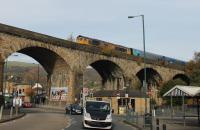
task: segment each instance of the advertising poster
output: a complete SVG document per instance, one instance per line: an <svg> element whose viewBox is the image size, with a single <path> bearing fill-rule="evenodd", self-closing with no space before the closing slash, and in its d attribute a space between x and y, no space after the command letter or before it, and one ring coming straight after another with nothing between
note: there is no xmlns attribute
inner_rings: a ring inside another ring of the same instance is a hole
<svg viewBox="0 0 200 130"><path fill-rule="evenodd" d="M50 100L55 101L66 101L67 97L67 87L51 87L51 95Z"/></svg>

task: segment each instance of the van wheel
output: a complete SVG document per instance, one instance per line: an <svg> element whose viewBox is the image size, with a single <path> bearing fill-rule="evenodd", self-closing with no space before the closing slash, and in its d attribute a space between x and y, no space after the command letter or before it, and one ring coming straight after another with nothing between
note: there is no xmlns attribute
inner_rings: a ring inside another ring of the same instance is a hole
<svg viewBox="0 0 200 130"><path fill-rule="evenodd" d="M82 124L82 129L85 129L83 122Z"/></svg>

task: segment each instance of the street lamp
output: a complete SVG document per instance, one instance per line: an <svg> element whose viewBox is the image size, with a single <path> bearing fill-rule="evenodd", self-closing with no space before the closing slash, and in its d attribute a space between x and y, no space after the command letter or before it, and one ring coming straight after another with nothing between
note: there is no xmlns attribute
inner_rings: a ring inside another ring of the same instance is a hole
<svg viewBox="0 0 200 130"><path fill-rule="evenodd" d="M38 92L39 82L39 63L38 65L38 70L37 83L37 94L38 96Z"/></svg>
<svg viewBox="0 0 200 130"><path fill-rule="evenodd" d="M37 87L36 92L36 98L37 100L35 100L35 103L38 103L38 98L39 96L38 97L39 92L39 88L38 90L39 84L39 62L37 65L37 78L36 89ZM32 63L35 64L37 63Z"/></svg>
<svg viewBox="0 0 200 130"><path fill-rule="evenodd" d="M8 59L9 58L5 59L5 63L4 74L5 72L4 81L4 90L3 88L4 92L4 96L5 96L7 87L8 75ZM7 93L8 91L8 96L10 96L10 91L8 88ZM13 55L10 56L16 57L19 55L15 54Z"/></svg>
<svg viewBox="0 0 200 130"><path fill-rule="evenodd" d="M5 96L6 91L7 87L6 89L7 83L6 84L7 80L7 67L8 61L9 60L5 59L5 63L4 74L5 72L4 80L4 84L3 95Z"/></svg>
<svg viewBox="0 0 200 130"><path fill-rule="evenodd" d="M136 16L128 16L128 18L131 18L142 17L142 21L143 33L143 49L144 53L143 57L144 61L144 77L143 86L145 98L145 113L147 113L147 100L146 95L147 91L146 78L147 80L146 76L147 78L146 73L146 57L145 42L145 32L144 19L144 15L138 15Z"/></svg>

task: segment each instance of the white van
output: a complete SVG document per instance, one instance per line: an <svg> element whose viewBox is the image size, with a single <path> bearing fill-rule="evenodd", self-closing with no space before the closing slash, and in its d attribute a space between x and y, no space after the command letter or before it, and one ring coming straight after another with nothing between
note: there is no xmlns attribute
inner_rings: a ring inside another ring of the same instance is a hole
<svg viewBox="0 0 200 130"><path fill-rule="evenodd" d="M97 100L91 101L93 100L89 100L85 102L85 104L83 112L83 126L84 128L88 128L105 129L112 129L112 114L111 103L107 101L95 101Z"/></svg>

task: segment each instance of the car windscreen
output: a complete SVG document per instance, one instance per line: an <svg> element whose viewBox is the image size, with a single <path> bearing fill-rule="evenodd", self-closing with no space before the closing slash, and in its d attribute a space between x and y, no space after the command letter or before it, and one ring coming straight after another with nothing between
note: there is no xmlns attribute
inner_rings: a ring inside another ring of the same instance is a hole
<svg viewBox="0 0 200 130"><path fill-rule="evenodd" d="M71 107L75 109L81 110L82 109L80 105L76 104L73 104Z"/></svg>
<svg viewBox="0 0 200 130"><path fill-rule="evenodd" d="M96 111L109 113L110 111L110 104L105 102L86 102L86 110L87 112Z"/></svg>

